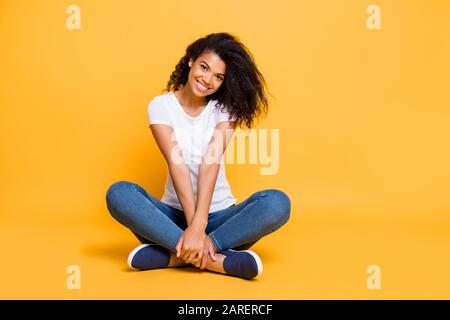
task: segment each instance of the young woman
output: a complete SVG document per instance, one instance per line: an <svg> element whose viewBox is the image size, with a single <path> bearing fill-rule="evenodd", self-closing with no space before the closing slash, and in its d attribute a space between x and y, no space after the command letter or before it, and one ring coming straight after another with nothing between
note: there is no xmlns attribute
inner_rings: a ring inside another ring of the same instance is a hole
<svg viewBox="0 0 450 320"><path fill-rule="evenodd" d="M163 196L160 200L149 194L139 185L126 181L118 181L110 186L106 195L107 206L110 213L118 222L130 229L143 244L132 250L128 258L128 264L132 269L141 270L183 266L190 264L199 268L249 279L260 275L263 269L261 260L255 252L247 249L264 236L275 231L288 221L291 207L290 200L283 191L272 189L257 191L245 200L237 204L226 178L223 155L236 127L250 127L260 114L267 112L267 98L264 78L258 70L250 52L239 40L227 33L213 33L190 44L170 77L165 93L153 98L147 107L149 126L159 148L168 165L168 173Z"/></svg>

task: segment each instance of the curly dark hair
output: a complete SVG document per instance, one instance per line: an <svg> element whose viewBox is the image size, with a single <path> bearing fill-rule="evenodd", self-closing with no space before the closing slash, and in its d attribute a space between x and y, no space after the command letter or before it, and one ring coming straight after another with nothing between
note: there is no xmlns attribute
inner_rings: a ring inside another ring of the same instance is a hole
<svg viewBox="0 0 450 320"><path fill-rule="evenodd" d="M267 88L266 83L264 78L257 68L253 56L245 45L244 45L234 36L227 33L212 33L191 43L187 48L185 54L179 61L171 75L166 88L162 91L174 91L185 85L188 79L188 75L190 70L188 63L191 58L194 62L203 52L214 52L223 60L226 66L226 74L223 82L219 89L215 93L208 96L209 99L217 100L216 108L225 108L231 115L236 117L235 127L244 127L251 128L255 119L258 119L262 114L266 115L268 111Z"/></svg>

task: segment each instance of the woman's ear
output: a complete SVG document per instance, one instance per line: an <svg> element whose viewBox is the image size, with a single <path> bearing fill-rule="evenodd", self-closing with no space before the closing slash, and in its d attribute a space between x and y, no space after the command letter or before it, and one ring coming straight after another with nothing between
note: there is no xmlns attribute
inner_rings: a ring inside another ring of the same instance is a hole
<svg viewBox="0 0 450 320"><path fill-rule="evenodd" d="M188 64L191 69L193 63L192 59L193 58L189 59Z"/></svg>

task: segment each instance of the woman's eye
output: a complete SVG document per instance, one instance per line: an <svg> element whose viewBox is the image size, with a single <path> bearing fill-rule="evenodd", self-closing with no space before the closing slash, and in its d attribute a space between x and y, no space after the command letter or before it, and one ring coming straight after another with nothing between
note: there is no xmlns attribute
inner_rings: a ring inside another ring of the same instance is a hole
<svg viewBox="0 0 450 320"><path fill-rule="evenodd" d="M205 67L207 66L202 65L201 64L201 68L204 70L208 69Z"/></svg>
<svg viewBox="0 0 450 320"><path fill-rule="evenodd" d="M217 79L221 81L222 80L224 79L220 76L217 76Z"/></svg>

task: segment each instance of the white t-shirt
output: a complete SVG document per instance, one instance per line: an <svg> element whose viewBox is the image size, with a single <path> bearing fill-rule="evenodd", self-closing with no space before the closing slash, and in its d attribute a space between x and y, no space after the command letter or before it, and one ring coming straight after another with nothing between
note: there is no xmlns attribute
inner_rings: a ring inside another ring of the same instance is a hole
<svg viewBox="0 0 450 320"><path fill-rule="evenodd" d="M182 152L184 161L189 169L195 200L197 202L197 179L202 157L210 141L217 123L224 121L234 121L235 117L229 120L229 113L224 110L218 110L215 106L217 100L210 100L202 111L197 117L193 117L186 113L172 91L155 97L150 102L147 109L149 124L165 124L171 126L174 131L174 136ZM222 156L219 171L210 205L209 212L219 211L228 207L237 202L237 199L232 195L229 183L226 178L224 162ZM163 195L161 201L171 206L181 210L183 209L176 193L171 176L168 170L165 185L165 190Z"/></svg>

